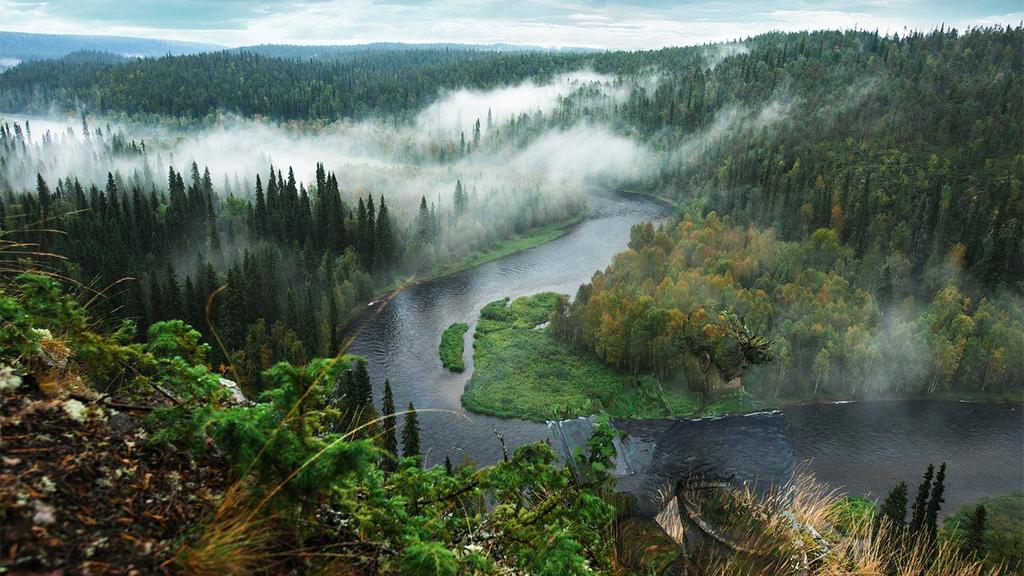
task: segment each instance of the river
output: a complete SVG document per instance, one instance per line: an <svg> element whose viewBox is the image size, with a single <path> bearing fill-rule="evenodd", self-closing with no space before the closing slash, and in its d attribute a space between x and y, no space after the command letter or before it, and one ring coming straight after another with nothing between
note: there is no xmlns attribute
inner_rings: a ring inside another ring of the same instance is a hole
<svg viewBox="0 0 1024 576"><path fill-rule="evenodd" d="M443 279L409 287L393 298L381 311L359 324L349 351L369 359L376 399L382 396L384 378L390 379L398 408L413 402L418 409L442 409L449 412L420 414L421 444L428 465L442 462L447 454L456 465L465 457L482 466L502 457L501 434L509 452L519 445L548 438L548 429L544 424L466 413L459 400L472 369L472 337L480 308L493 300L549 291L571 294L597 270L606 267L628 241L630 229L635 223L664 220L670 213L669 206L647 197L596 191L590 197L588 215L560 239ZM817 404L788 408L783 412L795 461L807 463L819 479L836 488L880 498L899 481L906 481L913 491L928 463L948 462L945 512L953 511L976 498L1024 489L1024 412L1019 406L932 401ZM442 368L437 351L442 331L452 322L468 322L465 374L450 373ZM748 434L752 445L758 441L756 429Z"/></svg>

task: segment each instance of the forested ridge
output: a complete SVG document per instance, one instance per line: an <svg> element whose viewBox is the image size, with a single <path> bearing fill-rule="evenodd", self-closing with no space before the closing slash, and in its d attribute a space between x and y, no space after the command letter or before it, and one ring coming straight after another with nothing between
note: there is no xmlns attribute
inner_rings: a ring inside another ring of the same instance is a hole
<svg viewBox="0 0 1024 576"><path fill-rule="evenodd" d="M539 83L555 72L589 68L632 88L625 103L592 98L582 89L551 115L531 118L530 123L561 125L578 120L610 122L625 134L637 134L660 156L642 189L693 204L697 212L712 210L774 229L783 239L799 239L822 227L833 227L858 255L883 264L865 269L876 286L915 282L957 242L966 246L966 267L980 282L1017 289L1024 270L1020 154L1022 41L1024 28L1013 27L882 36L869 32L814 32L760 35L737 44L630 52L578 53L502 53L458 49L368 50L344 62L282 59L228 52L138 60L124 63L44 61L23 64L0 76L0 110L45 110L52 104L104 113L146 114L203 118L222 111L284 119L329 120L375 115L407 117L434 99L440 90L465 87L482 89L531 79Z"/></svg>
<svg viewBox="0 0 1024 576"><path fill-rule="evenodd" d="M220 111L290 120L329 120L387 114L402 115L434 101L440 89L468 86L484 88L536 78L543 80L550 73L577 68L582 62L579 56L537 52L509 54L467 49L367 50L339 60L276 58L252 52L222 52L114 62L51 60L27 63L8 72L0 85L0 110L46 110L51 103L77 108L83 106L98 113L145 114L202 118Z"/></svg>

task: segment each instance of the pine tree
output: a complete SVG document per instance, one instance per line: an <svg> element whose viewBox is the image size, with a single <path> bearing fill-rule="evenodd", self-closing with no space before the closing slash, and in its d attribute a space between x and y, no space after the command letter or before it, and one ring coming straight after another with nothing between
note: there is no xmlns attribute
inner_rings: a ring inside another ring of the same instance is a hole
<svg viewBox="0 0 1024 576"><path fill-rule="evenodd" d="M384 449L390 454L398 456L398 448L396 430L397 424L395 415L395 407L393 395L390 383L387 378L385 382L382 408L384 433L383 438Z"/></svg>
<svg viewBox="0 0 1024 576"><path fill-rule="evenodd" d="M51 193L46 182L41 175L42 174L37 173L37 195L39 204L45 216L48 212L51 200Z"/></svg>
<svg viewBox="0 0 1024 576"><path fill-rule="evenodd" d="M924 520L924 526L932 542L934 542L937 532L938 514L944 501L943 495L944 491L944 481L946 469L946 464L942 463L931 490L931 495L927 505Z"/></svg>
<svg viewBox="0 0 1024 576"><path fill-rule="evenodd" d="M367 367L367 363L363 360L358 360L355 372L355 387L352 393L351 405L353 409L361 412L366 410L371 405L372 399L372 386Z"/></svg>
<svg viewBox="0 0 1024 576"><path fill-rule="evenodd" d="M259 174L256 175L256 194L255 217L255 233L257 237L262 237L266 235L268 228L268 208L264 194L261 179Z"/></svg>
<svg viewBox="0 0 1024 576"><path fill-rule="evenodd" d="M364 199L360 196L357 203L356 215L355 248L361 259L365 253L365 244L367 236L367 211Z"/></svg>
<svg viewBox="0 0 1024 576"><path fill-rule="evenodd" d="M901 482L897 487L891 490L879 510L878 516L874 517L874 533L878 534L884 523L886 527L885 537L890 541L898 541L905 534L906 528L907 487L905 482Z"/></svg>
<svg viewBox="0 0 1024 576"><path fill-rule="evenodd" d="M984 505L979 504L973 511L968 514L967 523L967 534L963 546L964 552L977 558L983 558L986 553L986 548L984 534L987 527L987 511Z"/></svg>
<svg viewBox="0 0 1024 576"><path fill-rule="evenodd" d="M422 196L416 223L418 240L425 243L431 240L433 229L431 215L424 196Z"/></svg>
<svg viewBox="0 0 1024 576"><path fill-rule="evenodd" d="M166 268L165 275L163 295L163 306L166 318L180 318L182 314L182 294L181 289L172 266L169 263Z"/></svg>
<svg viewBox="0 0 1024 576"><path fill-rule="evenodd" d="M165 319L162 295L159 287L159 283L155 274L150 274L149 297L150 302L148 318L149 322L154 323Z"/></svg>
<svg viewBox="0 0 1024 576"><path fill-rule="evenodd" d="M463 187L460 180L457 180L454 195L453 202L457 216L462 216L465 212L467 205L467 198Z"/></svg>
<svg viewBox="0 0 1024 576"><path fill-rule="evenodd" d="M453 467L449 455L446 455L444 463L446 474L450 476L453 474Z"/></svg>
<svg viewBox="0 0 1024 576"><path fill-rule="evenodd" d="M926 511L929 499L931 484L934 473L934 468L933 464L929 464L924 476L922 483L919 485L912 511L912 517L910 525L910 531L915 535L919 533L924 526Z"/></svg>
<svg viewBox="0 0 1024 576"><path fill-rule="evenodd" d="M409 402L408 411L405 416L404 425L402 432L402 457L420 456L420 432L417 415L414 406L412 402Z"/></svg>
<svg viewBox="0 0 1024 576"><path fill-rule="evenodd" d="M908 488L906 482L900 482L900 484L891 490L881 506L876 521L876 531L880 525L884 520L888 525L888 529L893 536L902 532L906 526L906 521L908 498Z"/></svg>
<svg viewBox="0 0 1024 576"><path fill-rule="evenodd" d="M363 232L365 236L362 240L363 248L362 261L364 270L373 271L375 264L375 256L374 252L376 240L376 213L375 204L372 195L368 195L367 199L366 220L366 227Z"/></svg>
<svg viewBox="0 0 1024 576"><path fill-rule="evenodd" d="M394 240L392 227L387 207L383 194L380 198L380 206L378 211L374 242L375 242L375 267L379 270L386 270L394 263Z"/></svg>

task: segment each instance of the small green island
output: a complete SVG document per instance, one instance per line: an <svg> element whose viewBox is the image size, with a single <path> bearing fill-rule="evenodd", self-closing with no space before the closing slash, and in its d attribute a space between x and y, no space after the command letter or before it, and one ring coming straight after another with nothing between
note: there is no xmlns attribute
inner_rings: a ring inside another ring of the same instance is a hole
<svg viewBox="0 0 1024 576"><path fill-rule="evenodd" d="M602 412L614 417L648 418L714 415L755 410L765 407L741 389L722 391L706 398L679 382L663 382L654 376L628 374L610 367L588 352L563 341L551 334L548 323L562 295L547 292L512 300L507 299L492 302L482 308L474 336L474 371L462 397L462 404L472 412L537 421L568 418Z"/></svg>
<svg viewBox="0 0 1024 576"><path fill-rule="evenodd" d="M464 349L464 335L468 328L468 324L464 323L453 323L443 332L439 348L439 353L442 364L445 368L453 372L462 372L465 368L463 357Z"/></svg>

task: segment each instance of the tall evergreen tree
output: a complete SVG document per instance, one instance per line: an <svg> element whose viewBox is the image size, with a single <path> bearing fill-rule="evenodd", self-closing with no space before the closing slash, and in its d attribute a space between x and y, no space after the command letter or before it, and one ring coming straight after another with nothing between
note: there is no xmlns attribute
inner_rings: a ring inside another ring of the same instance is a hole
<svg viewBox="0 0 1024 576"><path fill-rule="evenodd" d="M461 216L465 213L467 205L467 198L463 187L460 180L457 180L453 201L456 215Z"/></svg>
<svg viewBox="0 0 1024 576"><path fill-rule="evenodd" d="M49 187L39 172L37 174L37 198L44 216L48 213L52 196Z"/></svg>
<svg viewBox="0 0 1024 576"><path fill-rule="evenodd" d="M395 242L393 229L388 209L383 195L381 195L374 240L375 244L375 266L377 270L387 270L394 262L394 248Z"/></svg>
<svg viewBox="0 0 1024 576"><path fill-rule="evenodd" d="M168 262L165 273L163 296L163 305L166 318L181 318L183 310L183 303L182 292L173 268Z"/></svg>
<svg viewBox="0 0 1024 576"><path fill-rule="evenodd" d="M255 220L255 233L258 237L262 237L266 235L268 228L268 206L263 192L263 188L260 176L258 173L256 179L256 189Z"/></svg>
<svg viewBox="0 0 1024 576"><path fill-rule="evenodd" d="M918 534L924 526L932 480L934 473L934 465L930 463L918 488L914 504L912 510L912 517L910 525L910 531L914 534Z"/></svg>
<svg viewBox="0 0 1024 576"><path fill-rule="evenodd" d="M385 382L382 406L383 423L383 442L384 448L388 453L397 457L398 453L397 432L396 433L397 421L394 415L396 411L394 401L392 390L389 380L387 378Z"/></svg>
<svg viewBox="0 0 1024 576"><path fill-rule="evenodd" d="M964 552L978 558L983 558L986 554L985 531L987 527L987 511L984 505L979 504L968 514L966 530L967 532L963 547Z"/></svg>
<svg viewBox="0 0 1024 576"><path fill-rule="evenodd" d="M410 401L404 420L404 424L402 432L402 457L421 456L420 441L420 430L417 415L413 403Z"/></svg>
<svg viewBox="0 0 1024 576"><path fill-rule="evenodd" d="M906 482L900 482L899 485L892 489L881 505L878 516L876 518L876 530L883 521L887 522L890 534L894 535L901 534L904 530L906 526L906 520L908 500L908 488Z"/></svg>
<svg viewBox="0 0 1024 576"><path fill-rule="evenodd" d="M422 195L416 222L417 236L418 241L426 243L430 241L432 237L433 227L431 214L425 199Z"/></svg>
<svg viewBox="0 0 1024 576"><path fill-rule="evenodd" d="M943 495L944 491L944 482L946 470L946 464L944 461L940 466L931 490L931 494L926 509L924 521L924 527L933 543L937 534L938 524L938 516L941 506L944 501Z"/></svg>
<svg viewBox="0 0 1024 576"><path fill-rule="evenodd" d="M366 220L366 227L364 231L365 236L362 241L363 247L362 260L363 268L368 271L372 271L375 264L375 256L374 252L376 241L376 212L374 200L371 194L367 197Z"/></svg>
<svg viewBox="0 0 1024 576"><path fill-rule="evenodd" d="M352 408L361 412L365 412L372 402L372 385L365 360L360 359L357 363L355 370L355 387L352 393L351 404Z"/></svg>

